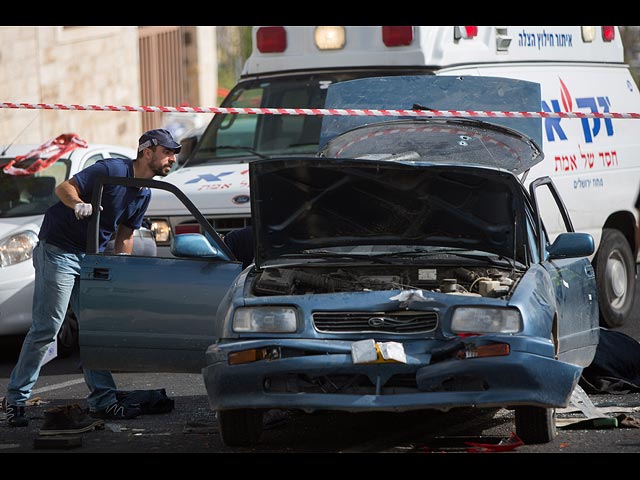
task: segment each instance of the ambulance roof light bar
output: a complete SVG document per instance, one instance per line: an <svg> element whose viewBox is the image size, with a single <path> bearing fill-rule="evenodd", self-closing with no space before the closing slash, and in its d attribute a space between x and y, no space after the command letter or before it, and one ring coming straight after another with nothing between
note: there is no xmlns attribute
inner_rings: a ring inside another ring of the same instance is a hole
<svg viewBox="0 0 640 480"><path fill-rule="evenodd" d="M596 37L596 26L582 26L581 29L582 34L582 38L585 43L589 43L594 41ZM610 42L615 40L615 26L602 26L601 29L602 38L604 42Z"/></svg>

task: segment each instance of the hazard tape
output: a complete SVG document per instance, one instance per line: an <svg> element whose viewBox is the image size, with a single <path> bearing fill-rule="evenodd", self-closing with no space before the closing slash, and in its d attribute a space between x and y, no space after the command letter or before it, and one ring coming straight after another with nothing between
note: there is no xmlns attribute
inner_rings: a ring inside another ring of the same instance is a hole
<svg viewBox="0 0 640 480"><path fill-rule="evenodd" d="M488 118L571 118L584 119L589 118L640 119L640 113L594 112L590 113L572 112L534 112L500 111L444 110L415 110L349 109L263 108L188 107L148 106L79 105L75 104L16 103L2 102L0 108L11 109L32 109L78 111L112 111L162 113L174 112L179 113L247 114L254 115L297 115L320 116L386 116L393 117L397 116L420 117L465 117Z"/></svg>

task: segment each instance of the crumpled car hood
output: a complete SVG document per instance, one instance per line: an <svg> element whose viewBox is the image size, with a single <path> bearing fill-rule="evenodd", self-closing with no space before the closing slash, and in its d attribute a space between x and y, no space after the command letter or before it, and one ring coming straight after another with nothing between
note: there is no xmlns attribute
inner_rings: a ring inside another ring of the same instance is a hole
<svg viewBox="0 0 640 480"><path fill-rule="evenodd" d="M513 258L516 243L524 238L522 219L516 217L521 210L518 178L504 170L454 165L431 165L409 162L314 158L260 160L250 164L251 202L254 231L257 237L255 259L259 268L265 262L312 249L340 246L369 245L429 245L480 250Z"/></svg>

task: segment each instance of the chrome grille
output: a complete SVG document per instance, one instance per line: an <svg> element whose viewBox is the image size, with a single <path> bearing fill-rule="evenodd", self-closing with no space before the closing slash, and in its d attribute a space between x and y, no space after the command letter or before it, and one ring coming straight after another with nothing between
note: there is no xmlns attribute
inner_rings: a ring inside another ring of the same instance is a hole
<svg viewBox="0 0 640 480"><path fill-rule="evenodd" d="M317 312L312 315L315 328L321 332L336 333L373 332L407 334L430 332L436 329L438 322L438 316L436 312L430 311L400 311L396 312Z"/></svg>

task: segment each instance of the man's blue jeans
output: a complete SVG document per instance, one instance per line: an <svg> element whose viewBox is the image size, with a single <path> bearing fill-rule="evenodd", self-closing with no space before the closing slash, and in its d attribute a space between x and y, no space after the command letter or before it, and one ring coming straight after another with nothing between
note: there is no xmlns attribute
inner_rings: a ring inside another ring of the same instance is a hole
<svg viewBox="0 0 640 480"><path fill-rule="evenodd" d="M75 314L79 319L79 295L80 263L85 254L69 253L44 241L39 241L33 252L33 264L35 268L35 279L32 316L32 324L24 340L18 361L11 374L7 388L7 404L22 405L29 399L40 372L42 362L49 346L55 339L64 320L69 302ZM85 381L90 391L87 401L91 411L103 410L116 401L116 386L110 371L84 369Z"/></svg>

